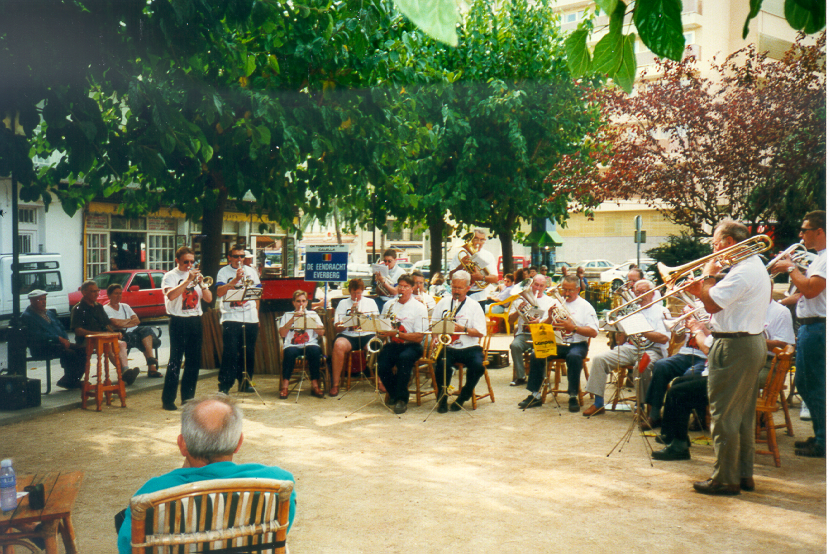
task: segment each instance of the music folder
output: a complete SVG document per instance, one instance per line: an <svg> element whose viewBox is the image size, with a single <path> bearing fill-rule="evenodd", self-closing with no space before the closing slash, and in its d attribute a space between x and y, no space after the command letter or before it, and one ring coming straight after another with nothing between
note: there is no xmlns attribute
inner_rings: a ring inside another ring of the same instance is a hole
<svg viewBox="0 0 830 554"><path fill-rule="evenodd" d="M223 298L223 302L241 302L251 300L260 300L262 295L263 289L259 287L253 287L249 288L245 287L243 288L231 289L227 291Z"/></svg>

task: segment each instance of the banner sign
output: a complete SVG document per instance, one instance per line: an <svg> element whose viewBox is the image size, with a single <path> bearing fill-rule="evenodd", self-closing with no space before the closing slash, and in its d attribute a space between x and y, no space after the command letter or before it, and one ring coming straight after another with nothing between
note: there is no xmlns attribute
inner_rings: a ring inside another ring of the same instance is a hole
<svg viewBox="0 0 830 554"><path fill-rule="evenodd" d="M348 245L308 245L305 249L305 281L340 282L347 281Z"/></svg>

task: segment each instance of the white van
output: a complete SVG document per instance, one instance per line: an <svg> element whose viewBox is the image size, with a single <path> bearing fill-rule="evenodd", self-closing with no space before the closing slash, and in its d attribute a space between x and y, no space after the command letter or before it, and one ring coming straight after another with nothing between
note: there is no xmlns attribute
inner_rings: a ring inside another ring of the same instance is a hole
<svg viewBox="0 0 830 554"><path fill-rule="evenodd" d="M61 254L23 254L19 255L21 284L20 295L20 304L21 314L30 304L27 296L32 290L39 289L47 291L47 309L54 310L59 318L69 318L70 313L68 296L68 292L64 287L61 266ZM0 254L0 328L8 328L12 314L12 254Z"/></svg>

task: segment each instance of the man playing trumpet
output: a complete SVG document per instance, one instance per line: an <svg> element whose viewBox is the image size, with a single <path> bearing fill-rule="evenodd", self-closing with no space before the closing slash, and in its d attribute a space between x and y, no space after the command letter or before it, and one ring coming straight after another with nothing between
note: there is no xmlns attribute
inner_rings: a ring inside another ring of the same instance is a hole
<svg viewBox="0 0 830 554"><path fill-rule="evenodd" d="M435 298L429 294L426 288L424 275L420 271L416 269L411 274L414 280L414 287L412 293L413 298L424 304L430 315L436 304Z"/></svg>
<svg viewBox="0 0 830 554"><path fill-rule="evenodd" d="M409 391L408 386L413 366L423 353L422 343L428 315L426 306L413 297L414 278L405 274L398 278L397 287L400 297L386 303L381 317L393 320L394 331L378 331L378 336L387 341L378 355L377 366L378 375L389 395L390 403L394 405L394 413L399 414L406 412L409 399ZM396 366L398 371L392 372Z"/></svg>
<svg viewBox="0 0 830 554"><path fill-rule="evenodd" d="M583 363L588 351L588 340L597 336L599 327L597 315L592 305L579 296L580 286L578 277L574 275L567 275L562 278L561 287L565 302L558 310L564 309L569 318L556 317L555 305L549 309L548 320L554 328L563 334L562 343L557 345L557 355L553 358L565 360L567 368L569 405L569 410L576 413L579 409L578 395ZM522 409L540 406L542 401L540 391L544 377L546 361L532 356L527 390L531 393L520 405Z"/></svg>
<svg viewBox="0 0 830 554"><path fill-rule="evenodd" d="M541 323L543 319L547 319L549 310L555 301L544 293L546 286L546 279L544 275L536 275L532 281L530 290L522 293L517 300L513 302L507 319L511 325L515 325L515 336L510 346L510 350L513 364L513 380L509 385L518 386L526 383L524 363L523 358L524 352L532 348L532 342L530 329L527 325ZM534 309L545 313L540 317L532 315Z"/></svg>
<svg viewBox="0 0 830 554"><path fill-rule="evenodd" d="M249 378L253 373L259 326L259 301L235 301L227 302L222 299L219 303L223 336L223 350L222 361L218 378L220 392L227 393L237 380L239 392L253 392L253 388L244 380L246 371ZM252 266L244 265L245 250L240 246L232 246L227 254L228 264L220 269L216 277L217 297L221 299L232 289L240 289L244 286L262 288L256 271Z"/></svg>
<svg viewBox="0 0 830 554"><path fill-rule="evenodd" d="M454 364L461 363L467 367L467 379L451 409L459 412L465 402L472 397L473 389L484 373L483 349L478 343L478 339L486 335L486 319L483 311L478 303L467 296L470 286L470 274L464 270L459 270L454 273L452 280L451 295L441 299L433 312L431 324L434 324L453 313L454 331L459 334L451 336L449 343L442 351L436 361L435 370L436 381L440 391L446 391L447 381L451 378ZM444 393L440 398L437 412L442 413L448 412L447 397ZM433 343L433 348L437 347L436 338Z"/></svg>

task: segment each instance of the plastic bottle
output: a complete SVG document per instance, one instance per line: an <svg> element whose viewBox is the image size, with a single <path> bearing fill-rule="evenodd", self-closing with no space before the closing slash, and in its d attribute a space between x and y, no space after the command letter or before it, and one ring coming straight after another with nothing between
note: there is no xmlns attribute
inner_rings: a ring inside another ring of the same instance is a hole
<svg viewBox="0 0 830 554"><path fill-rule="evenodd" d="M12 465L12 459L4 459L0 464L0 509L5 512L14 510L17 506L16 477Z"/></svg>

